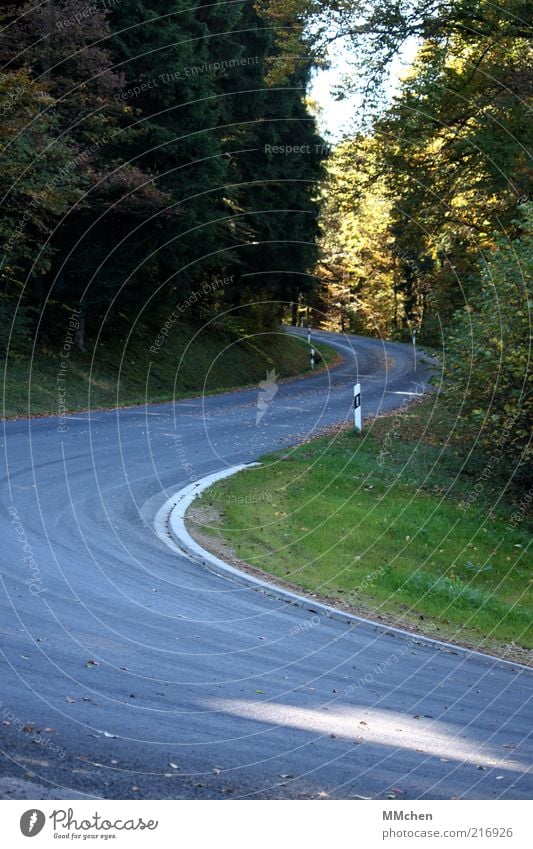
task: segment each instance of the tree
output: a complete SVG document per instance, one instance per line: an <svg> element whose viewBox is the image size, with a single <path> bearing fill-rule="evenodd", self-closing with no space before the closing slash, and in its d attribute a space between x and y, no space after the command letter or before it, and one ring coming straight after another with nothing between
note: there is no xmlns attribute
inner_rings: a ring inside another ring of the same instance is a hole
<svg viewBox="0 0 533 849"><path fill-rule="evenodd" d="M83 0L60 0L54 4L28 3L20 16L6 10L4 17L7 27L0 55L10 73L26 73L48 96L40 101L38 114L31 115L10 143L29 150L29 143L45 122L52 130L42 144L34 146L30 157L13 181L11 191L15 191L30 173L47 174L46 162L54 157L56 161L56 174L47 175L46 185L63 197L40 234L48 262L33 289L35 306L42 308L47 303L47 312L41 315L41 328L52 327L56 319L55 302L94 304L100 307L108 302L120 284L123 270L119 262L109 263L105 273L97 274L103 261L110 255L114 246L113 237L124 231L122 224L128 213L136 215L140 206L164 208L165 196L153 186L149 176L133 165L115 158L120 155L118 118L122 109L111 98L112 92L123 87L123 76L113 69L108 47L110 34L107 10L103 7L88 11ZM125 229L132 230L131 214ZM102 214L108 215L104 227L101 223Z"/></svg>
<svg viewBox="0 0 533 849"><path fill-rule="evenodd" d="M531 326L530 306L533 295L533 203L529 202L519 208L516 224L520 235L511 241L499 233L494 236L495 244L481 268L481 289L465 308L457 314L451 336L447 346L446 371L449 389L460 402L460 428L478 443L484 453L491 457L498 443L497 454L507 458L514 474L521 483L531 484L531 471L533 419L533 371L531 365Z"/></svg>
<svg viewBox="0 0 533 849"><path fill-rule="evenodd" d="M394 241L391 225L392 204L387 194L385 182L377 169L377 147L375 139L359 137L339 143L328 166L328 179L324 187L324 201L321 213L322 236L320 242L321 249L318 270L322 279L328 282L329 293L326 297L326 308L339 315L342 329L371 335L388 336L396 334L403 321L404 301L399 295L397 284L397 264L392 249Z"/></svg>
<svg viewBox="0 0 533 849"><path fill-rule="evenodd" d="M317 185L323 174L322 163L328 149L317 131L315 122L309 111L306 96L312 64L301 57L299 65L281 84L269 84L267 78L269 63L278 51L270 23L260 16L252 3L243 5L240 23L240 56L247 61L242 89L233 90L227 100L227 110L231 128L226 139L226 148L230 154L232 181L234 188L233 201L237 215L233 235L236 244L241 245L234 257L241 274L241 291L238 295L246 300L269 299L280 302L297 302L300 296L310 293L316 284L312 274L317 256L316 245L319 204ZM305 55L303 43L300 51Z"/></svg>
<svg viewBox="0 0 533 849"><path fill-rule="evenodd" d="M220 271L222 259L216 255L225 230L222 219L229 213L223 188L227 180L228 163L222 149L222 108L217 89L216 40L210 30L210 22L216 31L220 23L220 10L208 16L199 4L176 0L146 4L135 0L125 0L112 12L113 55L122 68L126 79L122 96L127 112L125 128L139 130L133 134L125 133L122 144L122 156L155 175L157 186L169 196L169 214L161 227L156 228L157 221L147 220L145 232L136 232L135 239L143 238L150 242L156 265L155 277L166 289L167 297L177 289L184 296L197 280ZM232 8L229 16L230 22L236 18ZM186 268L186 272L177 275L180 268Z"/></svg>
<svg viewBox="0 0 533 849"><path fill-rule="evenodd" d="M0 172L0 237L3 247L0 275L2 290L0 307L2 331L2 348L6 351L8 344L23 345L30 334L35 304L40 303L43 295L43 282L54 260L49 238L57 219L82 197L83 183L81 176L65 177L65 170L75 149L68 139L57 139L57 118L51 110L53 100L45 89L30 77L28 69L4 72L0 78L0 106L2 113L0 124L0 148L2 155L2 168ZM40 167L33 167L37 158Z"/></svg>
<svg viewBox="0 0 533 849"><path fill-rule="evenodd" d="M284 47L273 73L281 76L298 62L299 48L303 33L316 54L326 59L329 46L342 42L349 48L355 70L353 84L364 89L368 99L375 99L379 94L380 86L389 75L391 63L408 40L429 41L444 45L452 38L459 36L466 42L475 44L514 39L527 44L531 38L531 7L527 0L506 0L505 4L498 5L488 0L410 0L400 3L394 0L285 0L263 0L261 6L276 26L278 43Z"/></svg>
<svg viewBox="0 0 533 849"><path fill-rule="evenodd" d="M395 254L409 257L419 270L410 299L422 311L425 339L439 345L439 325L449 323L455 310L462 306L479 284L478 261L480 252L492 244L494 229L506 227L513 217L517 201L531 191L531 174L527 151L527 106L524 97L531 76L525 43L517 39L480 45L454 34L445 46L429 40L422 46L410 73L403 83L398 96L387 112L375 124L375 133L381 152L381 167L386 177L390 197L394 202Z"/></svg>

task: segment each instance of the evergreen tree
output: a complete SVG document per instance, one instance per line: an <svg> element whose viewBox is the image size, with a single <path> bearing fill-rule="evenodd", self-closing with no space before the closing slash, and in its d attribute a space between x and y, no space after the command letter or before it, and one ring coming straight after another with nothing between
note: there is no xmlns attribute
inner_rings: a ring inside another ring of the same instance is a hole
<svg viewBox="0 0 533 849"><path fill-rule="evenodd" d="M310 293L316 283L311 275L317 258L316 241L318 230L318 183L323 173L322 164L326 151L324 143L317 132L315 122L308 110L305 98L311 70L310 62L306 59L281 83L270 86L266 80L270 63L278 51L271 25L258 14L254 4L246 3L243 7L241 22L241 57L246 63L240 88L228 98L228 114L234 126L226 144L231 153L233 181L236 185L234 200L239 213L234 230L235 241L242 246L236 255L244 283L242 292L247 299L264 298L282 302L296 302L302 293Z"/></svg>
<svg viewBox="0 0 533 849"><path fill-rule="evenodd" d="M171 280L167 291L185 294L194 281L220 269L221 259L215 255L220 248L220 226L217 222L227 210L223 188L226 181L227 159L223 156L220 125L221 107L216 87L217 76L213 54L213 42L205 13L197 4L178 0L146 4L135 0L125 0L112 12L113 54L126 77L121 100L126 106L127 122L124 126L137 132L124 136L121 153L123 157L155 175L156 184L169 198L168 213L145 223L146 238L155 257L155 275L160 285ZM143 238L144 234L135 233L135 239ZM176 276L180 268L187 270Z"/></svg>

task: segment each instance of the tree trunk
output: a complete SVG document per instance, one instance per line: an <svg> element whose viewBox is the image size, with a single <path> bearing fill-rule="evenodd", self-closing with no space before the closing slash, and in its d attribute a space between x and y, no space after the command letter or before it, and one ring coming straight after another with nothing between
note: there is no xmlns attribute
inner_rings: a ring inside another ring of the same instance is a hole
<svg viewBox="0 0 533 849"><path fill-rule="evenodd" d="M85 338L85 312L84 308L80 305L79 325L74 334L74 341L76 346L81 352L85 353L86 350L84 342Z"/></svg>
<svg viewBox="0 0 533 849"><path fill-rule="evenodd" d="M298 304L296 300L291 301L291 324L294 328L295 327L297 326L298 318Z"/></svg>

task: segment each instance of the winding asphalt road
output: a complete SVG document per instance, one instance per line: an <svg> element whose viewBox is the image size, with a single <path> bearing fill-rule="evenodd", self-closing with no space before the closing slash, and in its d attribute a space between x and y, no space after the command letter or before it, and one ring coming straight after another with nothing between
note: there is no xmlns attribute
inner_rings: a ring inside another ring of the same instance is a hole
<svg viewBox="0 0 533 849"><path fill-rule="evenodd" d="M163 501L194 478L249 460L352 415L352 384L360 376L365 414L393 408L424 388L427 374L421 366L414 374L412 348L368 339L320 334L346 354L343 364L331 372L281 384L259 425L256 421L258 391L252 389L169 404L70 416L66 432L59 432L57 418L7 421L3 433L1 598L0 791L4 798L391 798L531 798L530 746L532 674L519 666L405 637L370 624L348 625L296 608L225 579L170 551L154 534L153 519Z"/></svg>

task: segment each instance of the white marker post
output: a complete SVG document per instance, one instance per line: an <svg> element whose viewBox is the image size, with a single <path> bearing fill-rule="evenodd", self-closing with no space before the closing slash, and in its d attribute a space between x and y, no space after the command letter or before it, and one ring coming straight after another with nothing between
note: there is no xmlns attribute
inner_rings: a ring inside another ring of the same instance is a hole
<svg viewBox="0 0 533 849"><path fill-rule="evenodd" d="M416 336L417 332L416 329L413 329L412 334L413 351L414 357L414 369L416 372L417 365L416 344Z"/></svg>
<svg viewBox="0 0 533 849"><path fill-rule="evenodd" d="M310 363L311 369L314 370L315 364L315 350L316 349L312 348L311 349L310 356L311 354Z"/></svg>
<svg viewBox="0 0 533 849"><path fill-rule="evenodd" d="M361 399L361 388L360 384L354 384L354 429L359 432L362 432L362 422Z"/></svg>
<svg viewBox="0 0 533 849"><path fill-rule="evenodd" d="M311 330L308 326L307 333L307 340L308 344L311 344Z"/></svg>

